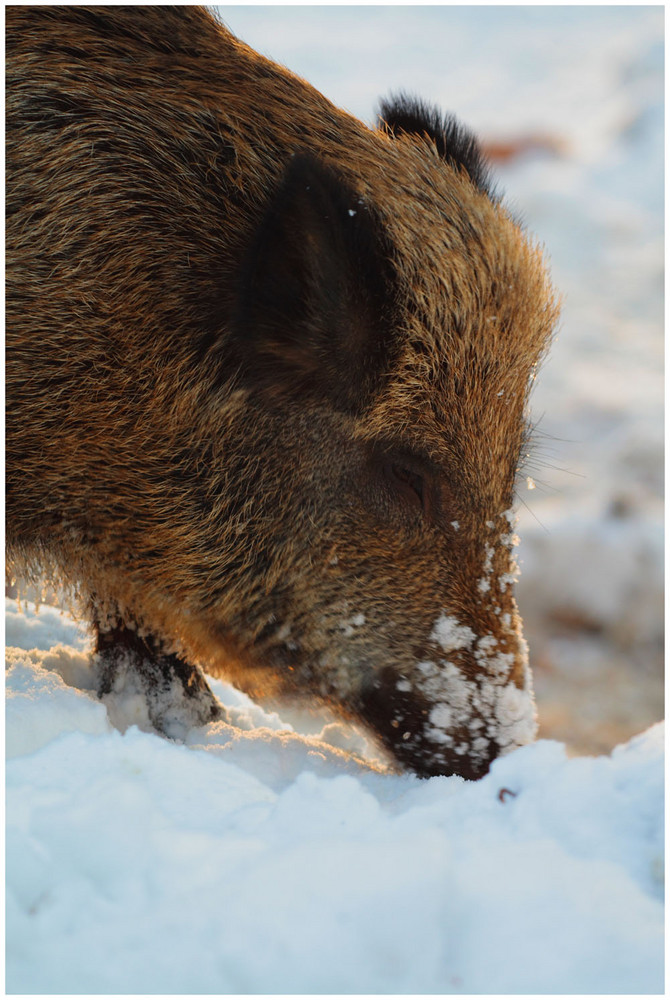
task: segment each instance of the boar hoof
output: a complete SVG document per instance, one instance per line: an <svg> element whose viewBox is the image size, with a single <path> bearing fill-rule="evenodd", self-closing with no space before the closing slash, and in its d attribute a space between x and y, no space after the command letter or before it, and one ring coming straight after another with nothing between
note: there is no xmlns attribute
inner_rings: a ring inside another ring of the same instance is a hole
<svg viewBox="0 0 670 1000"><path fill-rule="evenodd" d="M151 637L141 636L132 629L119 627L108 631L98 630L96 648L98 656L98 697L104 700L111 694L140 695L145 703L148 720L155 730L172 739L184 739L191 728L202 726L223 717L224 710L210 689L201 671L173 653L162 652L160 644Z"/></svg>

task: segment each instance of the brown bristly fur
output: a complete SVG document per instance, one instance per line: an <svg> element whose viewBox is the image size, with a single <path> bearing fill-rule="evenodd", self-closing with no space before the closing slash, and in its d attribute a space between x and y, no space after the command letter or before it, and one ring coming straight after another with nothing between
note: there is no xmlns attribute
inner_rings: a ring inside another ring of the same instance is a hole
<svg viewBox="0 0 670 1000"><path fill-rule="evenodd" d="M147 656L158 647L232 678L252 693L295 692L322 699L371 725L401 763L421 773L481 774L500 747L493 738L475 750L461 720L458 736L466 752L427 733L432 698L417 680L417 664L437 659L433 625L444 614L514 656L504 681L527 687L522 637L510 586L479 587L488 550L493 584L511 571L510 545L502 544L524 432L528 388L556 321L556 307L540 255L501 205L423 135L368 128L327 101L308 84L247 48L201 7L8 7L7 14L7 532L11 558L17 566L61 576L81 589L100 632L119 626L149 637ZM264 267L280 269L287 253L303 268L344 332L335 336L313 305L296 322L261 305ZM354 237L317 217L306 189L326 205L349 205ZM483 668L472 647L458 647L449 660L478 688ZM421 509L396 476L415 475L431 498ZM314 259L347 291L331 297ZM352 264L327 251L333 240L351 254Z"/></svg>

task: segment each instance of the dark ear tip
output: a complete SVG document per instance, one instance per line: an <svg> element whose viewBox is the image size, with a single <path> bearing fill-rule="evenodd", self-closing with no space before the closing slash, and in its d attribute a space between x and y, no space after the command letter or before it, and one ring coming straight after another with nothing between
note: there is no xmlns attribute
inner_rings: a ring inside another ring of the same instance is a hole
<svg viewBox="0 0 670 1000"><path fill-rule="evenodd" d="M475 135L458 121L452 113L443 115L437 107L403 93L390 95L379 102L378 119L378 128L393 137L410 134L426 137L433 143L441 157L456 168L465 170L476 187L491 198L495 197L491 183L489 167Z"/></svg>

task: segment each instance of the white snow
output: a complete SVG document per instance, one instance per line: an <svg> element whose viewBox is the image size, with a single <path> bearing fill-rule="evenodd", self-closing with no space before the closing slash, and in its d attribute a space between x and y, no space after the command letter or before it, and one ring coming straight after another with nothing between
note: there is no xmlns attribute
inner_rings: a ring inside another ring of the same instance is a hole
<svg viewBox="0 0 670 1000"><path fill-rule="evenodd" d="M361 613L357 613L349 618L342 621L339 626L341 631L345 636L350 637L354 634L356 628L358 628L365 624L365 615Z"/></svg>
<svg viewBox="0 0 670 1000"><path fill-rule="evenodd" d="M476 637L474 632L467 626L460 625L456 618L443 612L437 620L430 635L430 639L436 641L445 653L471 646Z"/></svg>
<svg viewBox="0 0 670 1000"><path fill-rule="evenodd" d="M549 250L555 284L566 297L559 334L534 388L532 418L539 423L526 474L536 489L522 492L519 602L530 639L541 732L569 732L573 746L621 743L610 753L569 758L562 743L545 739L507 754L478 782L391 774L364 733L306 713L265 711L227 684L211 682L229 717L172 743L149 731L144 707L127 694L95 699L86 632L55 609L7 606L7 992L24 993L663 993L663 727L647 725L662 716L663 547L663 10L646 6L401 6L222 7L224 19L243 39L308 78L334 101L369 121L378 96L404 87L455 112L487 139L547 136L555 148L526 154L495 169L508 201ZM497 721L515 725L521 692L498 685ZM470 694L460 688L434 707L436 732ZM586 623L586 631L551 632L555 616ZM436 626L436 640L453 641L458 621ZM434 664L425 662L426 682L446 683ZM497 650L481 636L478 648L491 662ZM355 607L343 628L358 627Z"/></svg>
<svg viewBox="0 0 670 1000"><path fill-rule="evenodd" d="M86 638L68 615L25 607L22 615L9 600L7 701L7 992L42 993L262 993L661 992L663 987L663 727L657 726L607 757L569 759L560 743L541 741L498 759L487 776L474 784L455 777L426 780L396 775L295 731L224 684L212 683L241 730L219 723L191 732L185 745L131 726L121 733L87 686Z"/></svg>

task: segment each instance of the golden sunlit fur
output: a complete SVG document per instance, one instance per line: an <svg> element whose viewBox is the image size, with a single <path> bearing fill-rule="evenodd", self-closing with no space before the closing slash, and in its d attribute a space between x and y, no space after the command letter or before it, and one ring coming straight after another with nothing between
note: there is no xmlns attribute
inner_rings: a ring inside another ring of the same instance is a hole
<svg viewBox="0 0 670 1000"><path fill-rule="evenodd" d="M261 695L277 689L323 699L371 724L401 763L420 772L480 774L501 746L492 736L485 750L451 751L426 734L431 695L416 681L418 665L437 658L434 626L442 614L511 655L505 681L524 688L526 667L512 587L500 582L513 569L508 518L523 439L528 386L555 323L556 309L539 254L502 207L423 136L372 130L328 102L308 84L249 49L198 7L8 8L7 13L7 532L11 560L20 568L55 574L79 587L99 627L118 620ZM314 393L273 392L227 354L242 259L295 152L306 150L356 194L351 213L368 207L389 251L395 281L390 321L396 338L373 394L358 406L340 407ZM397 502L379 482L377 448L422 456L438 503L425 515ZM476 686L488 666L472 645L457 647L450 660Z"/></svg>

